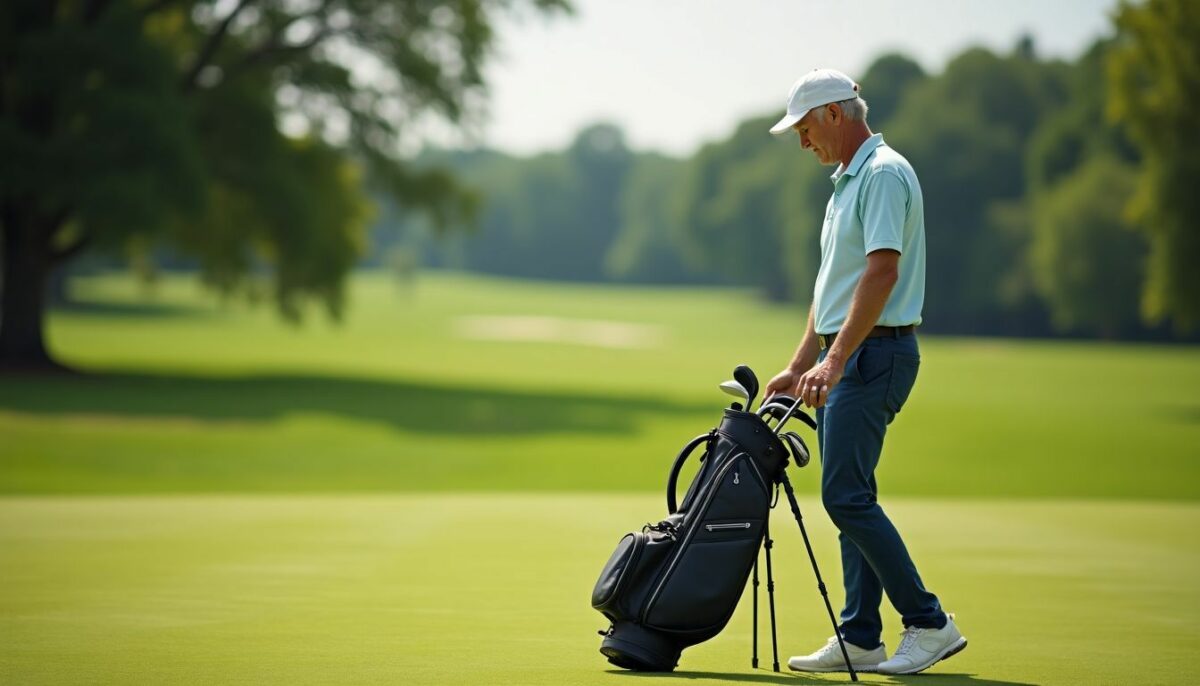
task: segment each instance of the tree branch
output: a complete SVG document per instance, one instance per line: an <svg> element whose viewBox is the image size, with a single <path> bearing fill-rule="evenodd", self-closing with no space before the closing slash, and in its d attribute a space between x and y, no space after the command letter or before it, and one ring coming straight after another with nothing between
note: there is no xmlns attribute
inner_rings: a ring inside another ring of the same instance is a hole
<svg viewBox="0 0 1200 686"><path fill-rule="evenodd" d="M273 57L310 50L322 41L337 33L329 27L325 26L318 30L308 39L300 43L290 44L284 44L277 41L268 40L249 51L237 62L230 66L227 70L228 75L239 73Z"/></svg>
<svg viewBox="0 0 1200 686"><path fill-rule="evenodd" d="M194 90L198 77L202 70L210 64L234 21L241 12L255 0L241 0L238 4L220 23L213 33L209 35L191 67L186 71L181 85L184 91Z"/></svg>

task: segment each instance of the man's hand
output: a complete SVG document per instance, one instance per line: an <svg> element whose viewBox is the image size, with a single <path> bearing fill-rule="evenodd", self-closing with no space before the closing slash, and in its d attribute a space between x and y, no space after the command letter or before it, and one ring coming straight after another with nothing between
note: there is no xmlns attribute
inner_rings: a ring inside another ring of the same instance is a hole
<svg viewBox="0 0 1200 686"><path fill-rule="evenodd" d="M845 363L827 355L825 360L800 376L797 384L798 390L798 397L803 399L803 403L813 408L819 408L825 405L830 393L843 376Z"/></svg>
<svg viewBox="0 0 1200 686"><path fill-rule="evenodd" d="M794 371L789 367L773 377L765 387L764 392L763 403L765 403L773 396L779 394L785 394L794 396L801 377L801 373Z"/></svg>

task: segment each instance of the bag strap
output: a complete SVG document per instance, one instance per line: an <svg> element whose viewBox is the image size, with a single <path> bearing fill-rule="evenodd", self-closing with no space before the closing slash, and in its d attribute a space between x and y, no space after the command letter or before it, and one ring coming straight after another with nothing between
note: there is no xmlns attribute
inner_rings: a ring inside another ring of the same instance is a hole
<svg viewBox="0 0 1200 686"><path fill-rule="evenodd" d="M678 478L683 465L692 452L702 443L707 443L716 435L716 429L698 436L687 443L676 458L672 466L667 483L667 507L669 515L676 513L678 509L676 491Z"/></svg>

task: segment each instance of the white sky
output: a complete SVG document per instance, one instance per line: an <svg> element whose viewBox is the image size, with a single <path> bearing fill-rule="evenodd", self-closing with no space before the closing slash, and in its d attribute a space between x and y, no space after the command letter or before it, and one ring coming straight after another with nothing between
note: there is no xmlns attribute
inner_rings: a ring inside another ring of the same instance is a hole
<svg viewBox="0 0 1200 686"><path fill-rule="evenodd" d="M857 79L875 57L893 49L908 55L929 71L939 72L950 57L975 44L1007 53L1023 33L1033 34L1039 54L1074 59L1097 37L1111 33L1109 16L1116 0L726 0L576 0L576 15L548 20L529 11L498 26L499 50L487 72L492 95L479 143L520 154L564 147L583 126L603 119L623 127L631 147L689 155L705 142L725 137L744 118L777 110L782 114L786 94L792 82L807 70L820 66L839 68Z"/></svg>

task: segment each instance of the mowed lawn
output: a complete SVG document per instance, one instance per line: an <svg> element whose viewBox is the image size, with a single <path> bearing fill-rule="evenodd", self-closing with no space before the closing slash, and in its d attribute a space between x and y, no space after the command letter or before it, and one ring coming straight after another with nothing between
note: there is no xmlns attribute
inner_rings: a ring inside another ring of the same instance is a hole
<svg viewBox="0 0 1200 686"><path fill-rule="evenodd" d="M86 373L74 378L0 377L0 684L603 684L713 682L840 683L846 676L806 677L749 670L750 603L747 595L729 628L713 641L686 651L677 676L647 677L610 670L597 651L604 620L587 605L594 578L621 534L663 516L665 471L682 442L712 426L729 400L715 386L743 361L765 381L785 363L800 334L803 311L767 306L739 291L595 287L433 274L404 286L382 273L355 276L344 323L334 326L313 311L302 328L280 322L270 309L218 303L186 279L166 278L150 296L125 275L78 279L71 285L78 304L53 313L48 331L55 354ZM922 336L922 372L912 398L893 426L879 476L884 504L897 521L929 585L957 615L971 647L924 677L863 676L864 683L1011 684L1191 684L1200 649L1200 347L955 339ZM783 508L775 514L782 659L821 644L830 632L797 530ZM792 473L835 605L841 600L835 534L816 501L817 466ZM885 640L894 649L899 625L888 612ZM760 658L770 665L764 618Z"/></svg>
<svg viewBox="0 0 1200 686"><path fill-rule="evenodd" d="M339 327L313 311L302 328L284 324L269 307L220 306L189 279L166 279L148 301L132 279L117 276L76 280L72 289L82 304L53 314L49 328L51 346L62 359L89 372L83 379L0 378L0 493L262 492L658 490L670 458L687 439L712 427L729 398L716 389L737 363L750 363L764 383L787 362L802 330L803 310L763 305L744 292L715 290L611 288L433 275L404 287L382 273L356 277L344 322ZM913 396L893 427L880 472L881 487L889 494L960 497L1073 497L1195 500L1200 494L1200 347L954 339L924 336L922 369Z"/></svg>
<svg viewBox="0 0 1200 686"><path fill-rule="evenodd" d="M714 640L685 651L677 675L647 677L613 670L597 652L604 620L587 605L591 586L620 533L663 511L662 499L652 495L564 494L335 495L331 496L14 497L0 500L0 682L7 684L378 684L621 685L721 683L849 683L845 674L813 677L771 673L764 590L760 659L767 669L750 669L751 607L749 590L728 628ZM1199 553L1194 533L1200 508L1192 504L926 500L898 499L889 507L921 564L924 578L941 596L971 642L967 650L924 675L908 677L863 676L863 683L1004 686L1023 684L1194 684L1200 635ZM797 529L782 508L773 515L781 659L822 644L831 633ZM801 503L827 578L837 579L834 533L813 499ZM889 612L884 639L894 650L900 628Z"/></svg>

